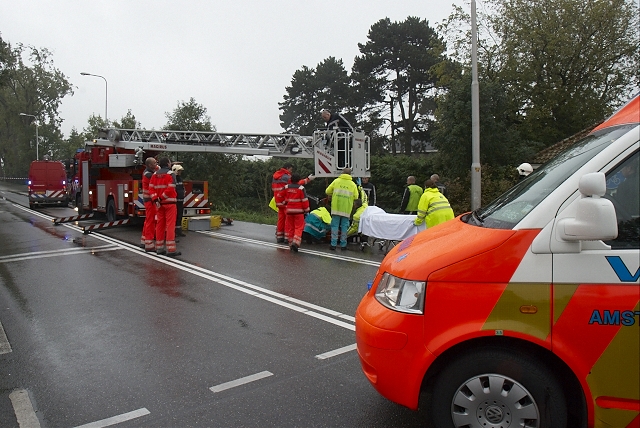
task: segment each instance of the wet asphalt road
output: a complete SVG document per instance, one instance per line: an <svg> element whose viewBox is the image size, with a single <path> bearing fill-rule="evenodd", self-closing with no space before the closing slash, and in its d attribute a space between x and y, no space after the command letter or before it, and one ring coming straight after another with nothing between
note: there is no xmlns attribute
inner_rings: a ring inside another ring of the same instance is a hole
<svg viewBox="0 0 640 428"><path fill-rule="evenodd" d="M0 330L0 427L19 427L18 420L30 414L38 419L22 426L62 427L95 426L143 427L420 427L421 415L380 398L362 373L355 348L353 315L383 256L377 249L331 252L326 245L304 245L297 255L274 241L274 226L237 222L214 231L190 232L177 245L183 256L176 259L145 254L138 248L141 226L127 226L84 235L75 225L53 225L50 216L73 216L71 208L55 208L30 211L24 195L0 183L0 318L8 343L3 349ZM26 402L27 412L19 410Z"/></svg>

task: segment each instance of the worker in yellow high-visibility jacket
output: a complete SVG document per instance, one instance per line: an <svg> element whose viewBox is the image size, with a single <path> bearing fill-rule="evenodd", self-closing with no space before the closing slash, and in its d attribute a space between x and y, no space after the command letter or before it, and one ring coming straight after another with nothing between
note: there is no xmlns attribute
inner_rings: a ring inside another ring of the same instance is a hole
<svg viewBox="0 0 640 428"><path fill-rule="evenodd" d="M435 226L446 221L454 218L454 213L447 199L439 190L433 180L430 179L425 182L425 189L418 204L417 216L414 222L415 225L421 225L426 219L426 224L428 228Z"/></svg>

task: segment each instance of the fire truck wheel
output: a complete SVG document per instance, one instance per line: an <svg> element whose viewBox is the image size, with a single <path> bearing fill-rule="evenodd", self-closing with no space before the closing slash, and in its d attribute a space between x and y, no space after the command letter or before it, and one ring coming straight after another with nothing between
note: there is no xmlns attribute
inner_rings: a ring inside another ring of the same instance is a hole
<svg viewBox="0 0 640 428"><path fill-rule="evenodd" d="M433 384L432 397L427 414L432 425L436 427L512 427L516 426L545 428L567 427L567 404L560 384L547 368L528 356L500 348L486 348L468 353L448 364L440 373Z"/></svg>
<svg viewBox="0 0 640 428"><path fill-rule="evenodd" d="M111 222L116 221L117 217L116 212L115 202L113 198L110 198L107 203L106 212L106 217L108 222Z"/></svg>

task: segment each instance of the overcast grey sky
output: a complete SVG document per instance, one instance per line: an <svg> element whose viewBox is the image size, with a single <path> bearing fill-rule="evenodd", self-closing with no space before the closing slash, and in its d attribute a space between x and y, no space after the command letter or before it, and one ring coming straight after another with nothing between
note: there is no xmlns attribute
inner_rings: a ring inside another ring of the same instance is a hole
<svg viewBox="0 0 640 428"><path fill-rule="evenodd" d="M344 0L340 2L296 0L192 0L175 1L167 0L104 0L100 1L44 0L21 0L3 4L0 11L0 32L4 40L12 44L21 43L51 50L54 66L63 72L74 86L74 95L64 97L60 110L63 120L62 130L67 137L72 127L82 130L91 114L105 116L105 82L101 78L79 75L83 72L104 76L108 83L108 115L111 120L123 118L129 108L145 129L160 128L167 122L165 113L173 111L180 101L187 101L192 97L207 108L211 120L220 132L281 133L278 107L295 71L305 66L314 68L318 63L331 56L341 59L349 72L355 56L359 54L357 43L366 43L368 31L372 24L386 17L394 21L404 21L409 15L424 18L434 27L451 13L455 4L467 7L465 0Z"/></svg>

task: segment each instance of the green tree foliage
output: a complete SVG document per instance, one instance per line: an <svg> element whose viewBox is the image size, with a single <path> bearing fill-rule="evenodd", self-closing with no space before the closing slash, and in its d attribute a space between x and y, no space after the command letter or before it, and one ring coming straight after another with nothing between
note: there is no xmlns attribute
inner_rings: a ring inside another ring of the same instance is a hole
<svg viewBox="0 0 640 428"><path fill-rule="evenodd" d="M84 134L79 133L75 127L73 127L70 132L70 134L67 138L62 141L59 148L59 155L54 159L72 159L79 148L83 148L85 143L87 139Z"/></svg>
<svg viewBox="0 0 640 428"><path fill-rule="evenodd" d="M50 51L20 44L13 46L0 38L0 153L5 163L6 176L25 176L31 161L36 159L35 125L37 122L39 139L38 151L41 156L50 153L55 157L62 140L62 135L59 129L62 120L59 118L58 109L63 98L72 93L72 87L64 74L54 67ZM20 116L20 113L36 116L35 120L28 116Z"/></svg>
<svg viewBox="0 0 640 428"><path fill-rule="evenodd" d="M501 39L501 74L504 80L510 82L511 94L518 100L528 124L524 131L531 137L537 137L546 144L554 143L604 118L636 88L638 83L638 7L634 0L490 0L497 12L490 16L490 24Z"/></svg>
<svg viewBox="0 0 640 428"><path fill-rule="evenodd" d="M513 99L509 97L507 89L498 82L482 78L479 83L480 117L480 160L482 165L506 166L511 165L515 166L532 157L533 154L542 148L539 142L525 140L518 131L517 120L514 111ZM440 151L442 164L449 174L456 177L465 177L470 169L472 161L471 146L472 123L471 118L471 73L464 73L448 85L446 94L441 96L436 116L437 120L437 128L434 132L434 145Z"/></svg>
<svg viewBox="0 0 640 428"><path fill-rule="evenodd" d="M102 117L98 115L92 114L88 119L87 126L83 130L82 135L85 140L91 140L97 138L101 129L105 129L109 127L109 123Z"/></svg>
<svg viewBox="0 0 640 428"><path fill-rule="evenodd" d="M536 141L546 146L552 144L604 119L616 107L626 100L637 87L640 46L638 38L639 12L634 0L487 0L485 13L479 14L479 43L478 56L480 77L503 86L506 97L511 100L510 114L503 118L506 127L514 127L523 141ZM468 16L459 7L446 26L458 59L470 68L469 52L464 47L469 45Z"/></svg>
<svg viewBox="0 0 640 428"><path fill-rule="evenodd" d="M102 116L93 114L88 118L87 126L83 130L81 134L84 140L91 140L98 137L100 129L114 128L125 129L138 129L142 128L141 123L137 120L129 108L126 115L119 120L115 120L110 123L103 118Z"/></svg>
<svg viewBox="0 0 640 428"><path fill-rule="evenodd" d="M112 126L113 128L128 129L141 129L142 127L141 123L135 119L135 114L134 116L129 108L126 115L121 118L120 121L113 121Z"/></svg>
<svg viewBox="0 0 640 428"><path fill-rule="evenodd" d="M172 130L207 131L214 131L217 129L211 124L211 119L207 114L207 108L197 102L192 96L188 102L180 101L175 109L170 113L164 113L167 119L167 123L163 129Z"/></svg>
<svg viewBox="0 0 640 428"><path fill-rule="evenodd" d="M394 125L403 144L404 153L409 154L413 152L412 139L424 139L427 134L430 123L428 119L435 105L432 100L435 95L437 75L433 70L445 60L444 53L445 45L443 40L426 20L415 17L409 17L403 22L392 22L387 17L372 25L369 31L367 43L358 45L361 55L355 58L352 77L358 83L356 92L361 103L371 105L372 117L376 116L375 111L381 111L386 107L385 96L391 97L396 113L397 123Z"/></svg>
<svg viewBox="0 0 640 428"><path fill-rule="evenodd" d="M204 153L175 153L170 155L173 161L183 162L184 171L183 175L184 179L205 180L209 182L209 199L214 209L225 209L232 205L236 195L240 194L242 184L237 173L242 157L238 155ZM172 130L199 131L215 131L215 126L211 124L211 119L207 114L207 108L197 102L193 97L187 102L179 102L176 108L171 112L165 114L168 120L163 129Z"/></svg>
<svg viewBox="0 0 640 428"><path fill-rule="evenodd" d="M515 166L532 158L534 153L604 119L638 84L638 10L630 0L597 1L593 0L487 0L478 16L478 66L480 99L480 151L482 167L482 201L488 202L515 182ZM457 60L449 70L437 69L444 94L439 96L436 114L437 130L434 134L434 144L440 151L442 169L454 178L449 189L457 194L457 200L467 199L470 182L471 149L470 40L469 16L459 7L440 31L448 35L451 56Z"/></svg>
<svg viewBox="0 0 640 428"><path fill-rule="evenodd" d="M279 103L282 114L280 115L281 125L287 132L296 133L303 135L312 135L314 130L325 124L320 120L320 110L326 108L332 111L347 113L353 109L350 103L350 78L341 60L337 60L333 57L329 57L317 65L315 69L304 67L294 73L290 86L285 88L284 102Z"/></svg>

